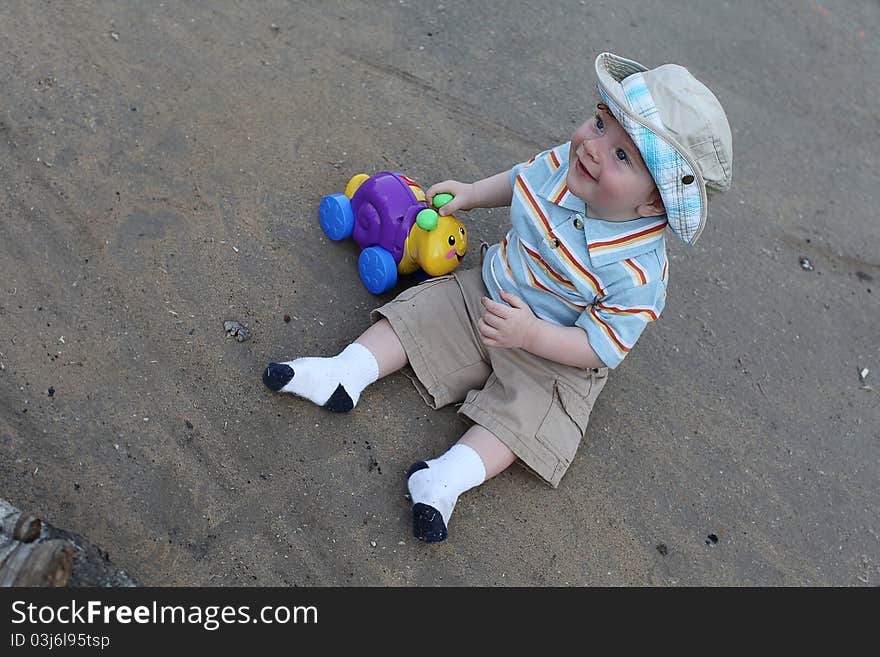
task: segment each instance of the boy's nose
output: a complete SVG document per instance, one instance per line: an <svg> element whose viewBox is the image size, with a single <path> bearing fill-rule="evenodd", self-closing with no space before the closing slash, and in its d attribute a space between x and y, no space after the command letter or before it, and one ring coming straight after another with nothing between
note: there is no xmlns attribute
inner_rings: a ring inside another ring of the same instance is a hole
<svg viewBox="0 0 880 657"><path fill-rule="evenodd" d="M597 164L599 163L598 152L598 143L597 145L598 138L588 138L583 142L583 150L586 156L590 158L593 162Z"/></svg>

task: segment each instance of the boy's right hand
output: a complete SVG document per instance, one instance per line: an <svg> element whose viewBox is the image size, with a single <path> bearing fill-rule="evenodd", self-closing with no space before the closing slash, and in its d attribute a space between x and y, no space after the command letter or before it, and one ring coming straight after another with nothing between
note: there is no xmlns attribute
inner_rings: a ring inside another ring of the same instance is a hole
<svg viewBox="0 0 880 657"><path fill-rule="evenodd" d="M463 183L453 180L448 180L432 185L426 192L427 202L433 206L433 199L436 194L445 193L452 194L454 198L443 206L437 211L442 217L453 213L459 210L469 210L476 206L476 197L474 183Z"/></svg>

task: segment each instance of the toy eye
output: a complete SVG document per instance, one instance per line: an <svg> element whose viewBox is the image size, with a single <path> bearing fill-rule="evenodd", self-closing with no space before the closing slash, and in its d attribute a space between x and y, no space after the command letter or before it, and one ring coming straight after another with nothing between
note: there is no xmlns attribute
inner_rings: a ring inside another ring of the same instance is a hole
<svg viewBox="0 0 880 657"><path fill-rule="evenodd" d="M465 233L465 231L463 227L460 227L460 234L463 236Z"/></svg>
<svg viewBox="0 0 880 657"><path fill-rule="evenodd" d="M448 243L451 245L455 245L455 237L452 235L450 235L448 239Z"/></svg>

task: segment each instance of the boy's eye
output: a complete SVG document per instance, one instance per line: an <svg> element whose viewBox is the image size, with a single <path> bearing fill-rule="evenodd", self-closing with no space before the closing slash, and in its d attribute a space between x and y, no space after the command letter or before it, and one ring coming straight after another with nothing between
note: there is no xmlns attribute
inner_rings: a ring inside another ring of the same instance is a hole
<svg viewBox="0 0 880 657"><path fill-rule="evenodd" d="M627 159L626 153L622 148L618 148L616 152L616 154L619 160L624 161Z"/></svg>
<svg viewBox="0 0 880 657"><path fill-rule="evenodd" d="M604 130L604 125L603 121L601 117L597 115L596 118L596 126L600 131Z"/></svg>

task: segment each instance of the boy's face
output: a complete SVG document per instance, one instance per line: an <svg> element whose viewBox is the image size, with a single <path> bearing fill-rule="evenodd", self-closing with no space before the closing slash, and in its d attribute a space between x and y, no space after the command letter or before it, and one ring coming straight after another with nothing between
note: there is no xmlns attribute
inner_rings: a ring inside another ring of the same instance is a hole
<svg viewBox="0 0 880 657"><path fill-rule="evenodd" d="M604 104L600 103L594 115L576 130L571 141L568 175L566 180L569 190L587 203L590 216L601 219L620 221L665 214L665 210L654 180L645 164L635 143Z"/></svg>

